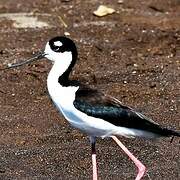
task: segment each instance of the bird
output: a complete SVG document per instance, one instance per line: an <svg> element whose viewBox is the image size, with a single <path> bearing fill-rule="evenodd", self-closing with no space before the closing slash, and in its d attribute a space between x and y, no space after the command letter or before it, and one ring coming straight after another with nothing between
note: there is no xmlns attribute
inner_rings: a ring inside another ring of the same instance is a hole
<svg viewBox="0 0 180 180"><path fill-rule="evenodd" d="M121 142L116 136L121 136L131 138L140 137L149 139L163 137L173 137L175 136L180 137L180 131L178 131L163 127L146 116L130 107L126 106L117 99L109 95L107 95L98 89L92 88L88 85L83 84L80 82L69 78L75 64L76 64L78 56L77 48L73 40L64 36L58 36L49 40L46 44L44 49L33 57L23 62L9 65L6 69L14 68L44 58L50 60L53 64L47 78L47 86L50 97L58 110L72 126L78 129L89 136L91 145L91 149L93 180L97 180L98 178L96 156L96 138L101 137L101 138L110 137L116 142L135 164L139 170L135 180L139 180L144 176L146 169L145 165L138 160Z"/></svg>

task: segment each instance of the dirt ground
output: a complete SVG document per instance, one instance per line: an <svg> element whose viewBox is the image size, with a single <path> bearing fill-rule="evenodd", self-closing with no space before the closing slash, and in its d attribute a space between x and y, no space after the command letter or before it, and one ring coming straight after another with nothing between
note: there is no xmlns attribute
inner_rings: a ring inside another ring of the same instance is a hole
<svg viewBox="0 0 180 180"><path fill-rule="evenodd" d="M180 0L125 0L121 2L117 0L25 0L0 0L0 67L2 68L9 63L19 62L30 57L45 46L46 41L55 36L62 35L66 32L70 33L70 37L76 41L79 53L79 59L71 78L96 86L106 93L114 96L126 104L142 112L164 126L180 129L180 114L178 110L180 89ZM51 64L44 60L36 63L19 68L6 71L0 71L0 180L7 180L16 179L37 180L55 179L72 180L84 180L92 179L91 150L88 137L70 126L63 117L58 114L47 93L46 80ZM169 138L153 141L138 139L129 139L118 137L147 167L147 173L143 179L152 180L180 180L180 146L178 137L171 144ZM137 172L135 166L111 139L97 139L98 174L101 180L123 179L130 180L135 178ZM93 12L101 3L115 9L116 13L101 18L94 16Z"/></svg>

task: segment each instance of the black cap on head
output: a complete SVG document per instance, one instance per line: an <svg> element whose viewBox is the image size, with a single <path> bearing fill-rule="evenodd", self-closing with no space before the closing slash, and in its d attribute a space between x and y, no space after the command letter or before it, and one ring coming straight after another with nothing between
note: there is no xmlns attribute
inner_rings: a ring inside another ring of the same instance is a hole
<svg viewBox="0 0 180 180"><path fill-rule="evenodd" d="M54 52L60 52L62 53L66 51L71 51L73 53L77 52L76 46L74 42L70 39L66 37L62 36L60 36L52 38L49 42L49 44L51 48Z"/></svg>
<svg viewBox="0 0 180 180"><path fill-rule="evenodd" d="M72 52L72 60L71 64L69 68L70 69L74 66L78 55L76 46L74 42L70 39L64 36L59 36L52 38L49 42L50 48L55 52L64 53L62 52L68 51Z"/></svg>

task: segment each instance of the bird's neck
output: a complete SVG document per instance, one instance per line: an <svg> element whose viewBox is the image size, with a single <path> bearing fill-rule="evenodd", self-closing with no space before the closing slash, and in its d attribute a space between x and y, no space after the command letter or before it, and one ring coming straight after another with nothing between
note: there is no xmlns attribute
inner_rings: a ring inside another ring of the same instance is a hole
<svg viewBox="0 0 180 180"><path fill-rule="evenodd" d="M53 85L55 84L59 84L63 87L68 86L69 84L69 75L72 69L68 64L66 65L63 64L63 65L57 62L55 62L50 72L49 71L48 80L47 78L48 85L53 84Z"/></svg>
<svg viewBox="0 0 180 180"><path fill-rule="evenodd" d="M58 107L58 108L67 107L65 106L70 107L72 104L72 99L75 99L75 92L77 91L78 87L76 86L71 86L70 84L69 75L71 68L71 67L66 69L65 72L61 67L56 64L54 64L48 76L47 81L48 91L53 101Z"/></svg>

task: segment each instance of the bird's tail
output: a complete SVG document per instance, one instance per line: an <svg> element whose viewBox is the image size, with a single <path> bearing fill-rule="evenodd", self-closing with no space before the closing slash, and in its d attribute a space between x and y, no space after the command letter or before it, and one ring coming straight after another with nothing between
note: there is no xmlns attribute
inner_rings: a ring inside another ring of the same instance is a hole
<svg viewBox="0 0 180 180"><path fill-rule="evenodd" d="M176 131L168 128L163 128L162 135L165 136L169 137L172 136L180 137L180 131Z"/></svg>

